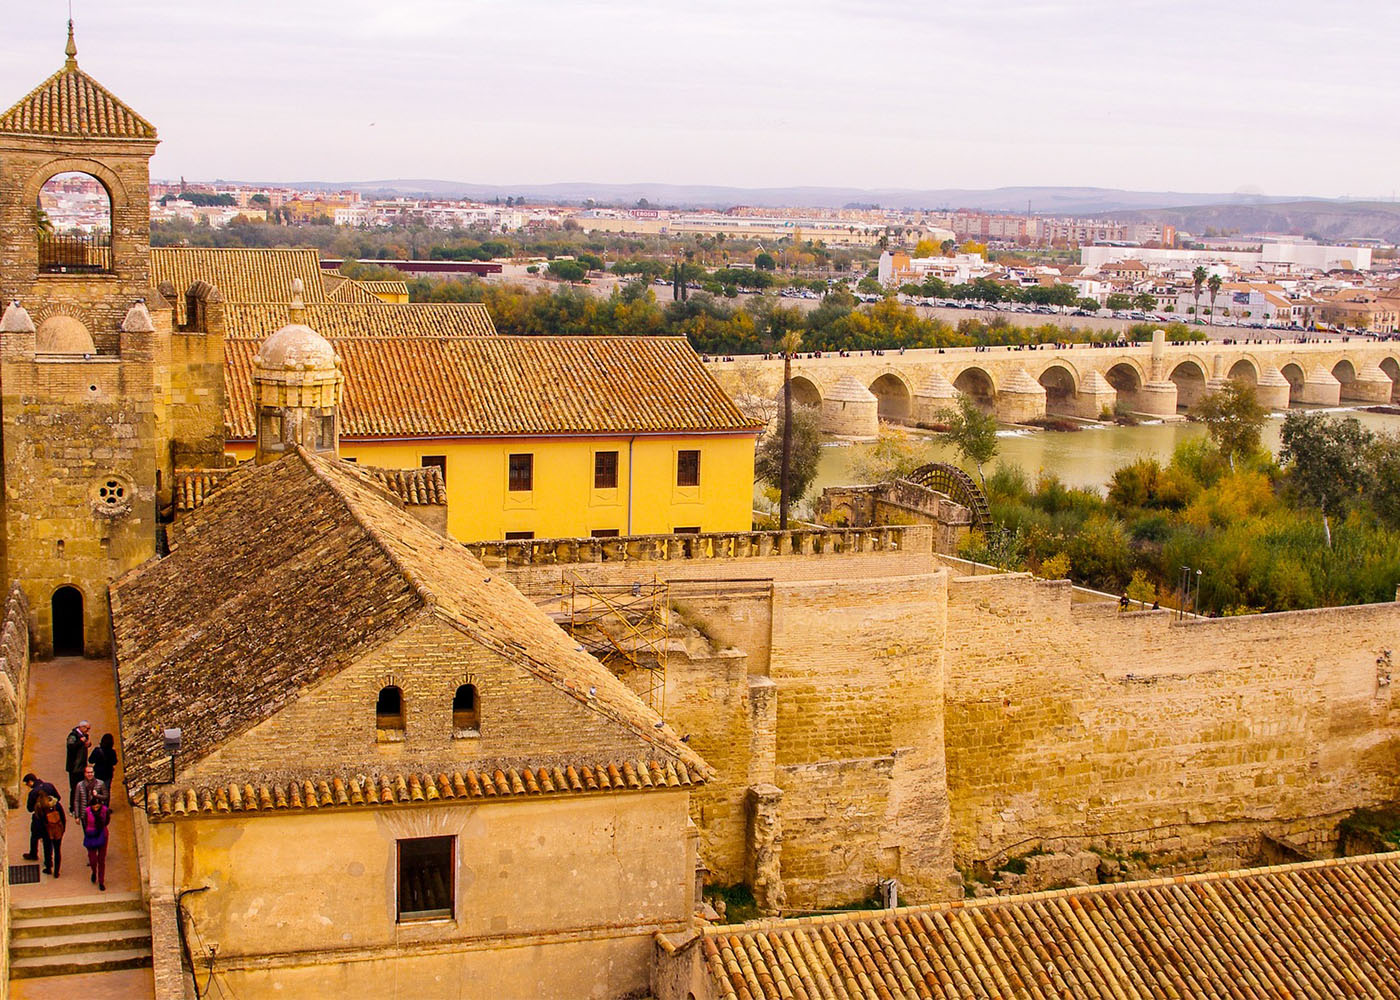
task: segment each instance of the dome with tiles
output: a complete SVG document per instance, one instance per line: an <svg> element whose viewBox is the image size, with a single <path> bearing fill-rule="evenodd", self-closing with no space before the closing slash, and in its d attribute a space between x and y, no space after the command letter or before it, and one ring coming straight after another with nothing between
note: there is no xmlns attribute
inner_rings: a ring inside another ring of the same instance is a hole
<svg viewBox="0 0 1400 1000"><path fill-rule="evenodd" d="M262 345L257 355L259 365L265 369L299 370L316 369L333 369L337 366L338 358L332 345L314 329L302 323L289 323L275 332Z"/></svg>

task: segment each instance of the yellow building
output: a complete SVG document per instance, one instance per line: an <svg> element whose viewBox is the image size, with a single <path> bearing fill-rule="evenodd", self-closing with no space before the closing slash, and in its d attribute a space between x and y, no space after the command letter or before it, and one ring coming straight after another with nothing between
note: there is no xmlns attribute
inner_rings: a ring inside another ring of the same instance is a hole
<svg viewBox="0 0 1400 1000"><path fill-rule="evenodd" d="M330 338L342 360L345 381L339 452L348 460L381 467L439 466L447 486L449 534L461 541L739 530L750 529L754 439L758 428L736 408L683 339L615 337L364 337ZM252 457L256 435L251 368L261 340L230 337L225 343L228 448L240 461ZM314 326L315 309L307 308L306 321Z"/></svg>

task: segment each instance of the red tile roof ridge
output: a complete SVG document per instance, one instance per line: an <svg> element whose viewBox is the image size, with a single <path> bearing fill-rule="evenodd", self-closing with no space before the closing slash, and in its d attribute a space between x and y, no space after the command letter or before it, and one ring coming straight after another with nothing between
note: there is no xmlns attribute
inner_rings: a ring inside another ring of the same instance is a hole
<svg viewBox="0 0 1400 1000"><path fill-rule="evenodd" d="M1196 873L1132 881L1052 889L1029 893L906 905L890 909L854 910L797 917L770 917L734 924L711 924L702 928L705 937L719 937L833 924L840 925L961 910L992 909L1047 899L1087 896L1104 896L1167 886L1225 882L1261 876L1394 862L1400 862L1400 851L1396 851L1248 868Z"/></svg>
<svg viewBox="0 0 1400 1000"><path fill-rule="evenodd" d="M411 567L405 564L385 538L377 525L367 518L355 516L361 528L379 549L388 562L397 570L426 604L435 609L438 603L436 595ZM302 445L294 445L297 454L319 480L353 510L352 502L341 487L327 471L310 458L309 453ZM359 479L368 487L393 500L400 500L392 492L368 475L359 474Z"/></svg>

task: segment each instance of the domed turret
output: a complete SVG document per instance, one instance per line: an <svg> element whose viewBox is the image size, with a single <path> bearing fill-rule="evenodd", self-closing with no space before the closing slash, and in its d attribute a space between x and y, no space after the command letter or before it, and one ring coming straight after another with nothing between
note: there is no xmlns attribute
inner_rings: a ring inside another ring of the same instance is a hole
<svg viewBox="0 0 1400 1000"><path fill-rule="evenodd" d="M306 323L300 279L293 281L288 323L271 335L260 348L253 362L254 395L258 410L256 461L260 464L276 461L294 445L333 455L338 451L338 408L343 381L340 358L331 344Z"/></svg>

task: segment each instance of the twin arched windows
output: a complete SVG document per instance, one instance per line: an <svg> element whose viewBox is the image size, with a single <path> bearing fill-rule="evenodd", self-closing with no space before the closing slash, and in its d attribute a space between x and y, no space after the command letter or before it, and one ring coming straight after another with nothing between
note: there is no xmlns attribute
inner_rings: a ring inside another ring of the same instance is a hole
<svg viewBox="0 0 1400 1000"><path fill-rule="evenodd" d="M405 702L401 688L394 684L382 688L379 692L375 707L376 727L383 739L392 740L401 739L406 727L406 717ZM480 735L480 699L475 685L468 683L457 688L452 701L452 727L454 736L469 736Z"/></svg>

